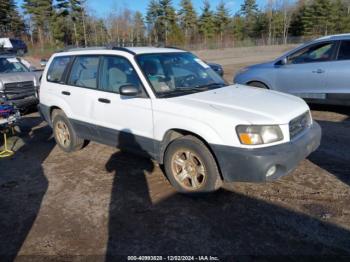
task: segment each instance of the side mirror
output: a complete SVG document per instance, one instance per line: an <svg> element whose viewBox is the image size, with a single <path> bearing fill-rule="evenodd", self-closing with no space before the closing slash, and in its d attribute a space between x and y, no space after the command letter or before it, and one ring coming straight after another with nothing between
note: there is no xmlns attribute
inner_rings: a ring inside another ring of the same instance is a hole
<svg viewBox="0 0 350 262"><path fill-rule="evenodd" d="M280 62L281 65L285 65L289 62L288 61L287 57L284 57Z"/></svg>
<svg viewBox="0 0 350 262"><path fill-rule="evenodd" d="M121 86L119 92L120 90L120 95L125 96L135 96L139 94L140 94L140 89L135 86L131 85L123 85L125 86Z"/></svg>
<svg viewBox="0 0 350 262"><path fill-rule="evenodd" d="M41 67L45 67L47 63L47 60L45 59L41 59L40 64Z"/></svg>

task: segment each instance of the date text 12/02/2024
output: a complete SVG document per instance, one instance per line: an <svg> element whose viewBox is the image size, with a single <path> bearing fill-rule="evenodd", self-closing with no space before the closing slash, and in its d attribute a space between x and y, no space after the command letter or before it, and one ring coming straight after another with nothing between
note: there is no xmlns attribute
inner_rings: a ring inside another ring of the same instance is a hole
<svg viewBox="0 0 350 262"><path fill-rule="evenodd" d="M128 261L219 261L219 258L215 256L129 256L127 257Z"/></svg>

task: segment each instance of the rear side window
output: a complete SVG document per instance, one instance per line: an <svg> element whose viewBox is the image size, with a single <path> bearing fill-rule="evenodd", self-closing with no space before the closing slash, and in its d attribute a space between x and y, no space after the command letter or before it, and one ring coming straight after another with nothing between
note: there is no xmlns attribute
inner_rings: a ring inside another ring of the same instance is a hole
<svg viewBox="0 0 350 262"><path fill-rule="evenodd" d="M350 41L342 41L340 47L338 54L337 60L349 60L350 58Z"/></svg>
<svg viewBox="0 0 350 262"><path fill-rule="evenodd" d="M99 63L99 56L77 56L74 62L68 82L69 86L70 85L89 88L96 89L97 87L97 75Z"/></svg>
<svg viewBox="0 0 350 262"><path fill-rule="evenodd" d="M66 69L71 59L71 57L58 57L54 58L49 68L47 76L47 81L57 83L59 83L63 81L63 76Z"/></svg>

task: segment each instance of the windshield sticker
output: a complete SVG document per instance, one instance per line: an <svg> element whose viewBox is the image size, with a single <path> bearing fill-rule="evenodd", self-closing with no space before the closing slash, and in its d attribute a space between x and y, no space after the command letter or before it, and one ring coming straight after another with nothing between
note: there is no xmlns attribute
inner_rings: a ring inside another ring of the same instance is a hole
<svg viewBox="0 0 350 262"><path fill-rule="evenodd" d="M18 62L17 58L7 58L7 61L11 63L18 63L19 61Z"/></svg>
<svg viewBox="0 0 350 262"><path fill-rule="evenodd" d="M209 68L209 65L208 65L200 59L197 58L193 60L197 61L196 62L204 68L206 69Z"/></svg>

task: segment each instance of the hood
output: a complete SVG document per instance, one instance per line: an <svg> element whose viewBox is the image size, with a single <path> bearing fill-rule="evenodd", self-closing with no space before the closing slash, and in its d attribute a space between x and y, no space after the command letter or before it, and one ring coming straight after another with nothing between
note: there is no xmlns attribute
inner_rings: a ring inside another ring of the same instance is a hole
<svg viewBox="0 0 350 262"><path fill-rule="evenodd" d="M33 81L35 86L39 85L39 78L41 73L39 72L22 72L18 73L0 73L0 83L4 84L9 83L18 82Z"/></svg>
<svg viewBox="0 0 350 262"><path fill-rule="evenodd" d="M246 67L246 69L251 69L264 68L268 68L274 65L275 61L268 61L270 62L266 62L253 65Z"/></svg>
<svg viewBox="0 0 350 262"><path fill-rule="evenodd" d="M234 85L226 87L175 98L169 100L172 100L177 103L195 108L205 109L208 113L215 114L219 117L224 117L233 118L240 121L243 124L288 124L290 120L309 110L307 104L301 99L297 97L274 91L240 85ZM199 115L203 119L203 114Z"/></svg>

